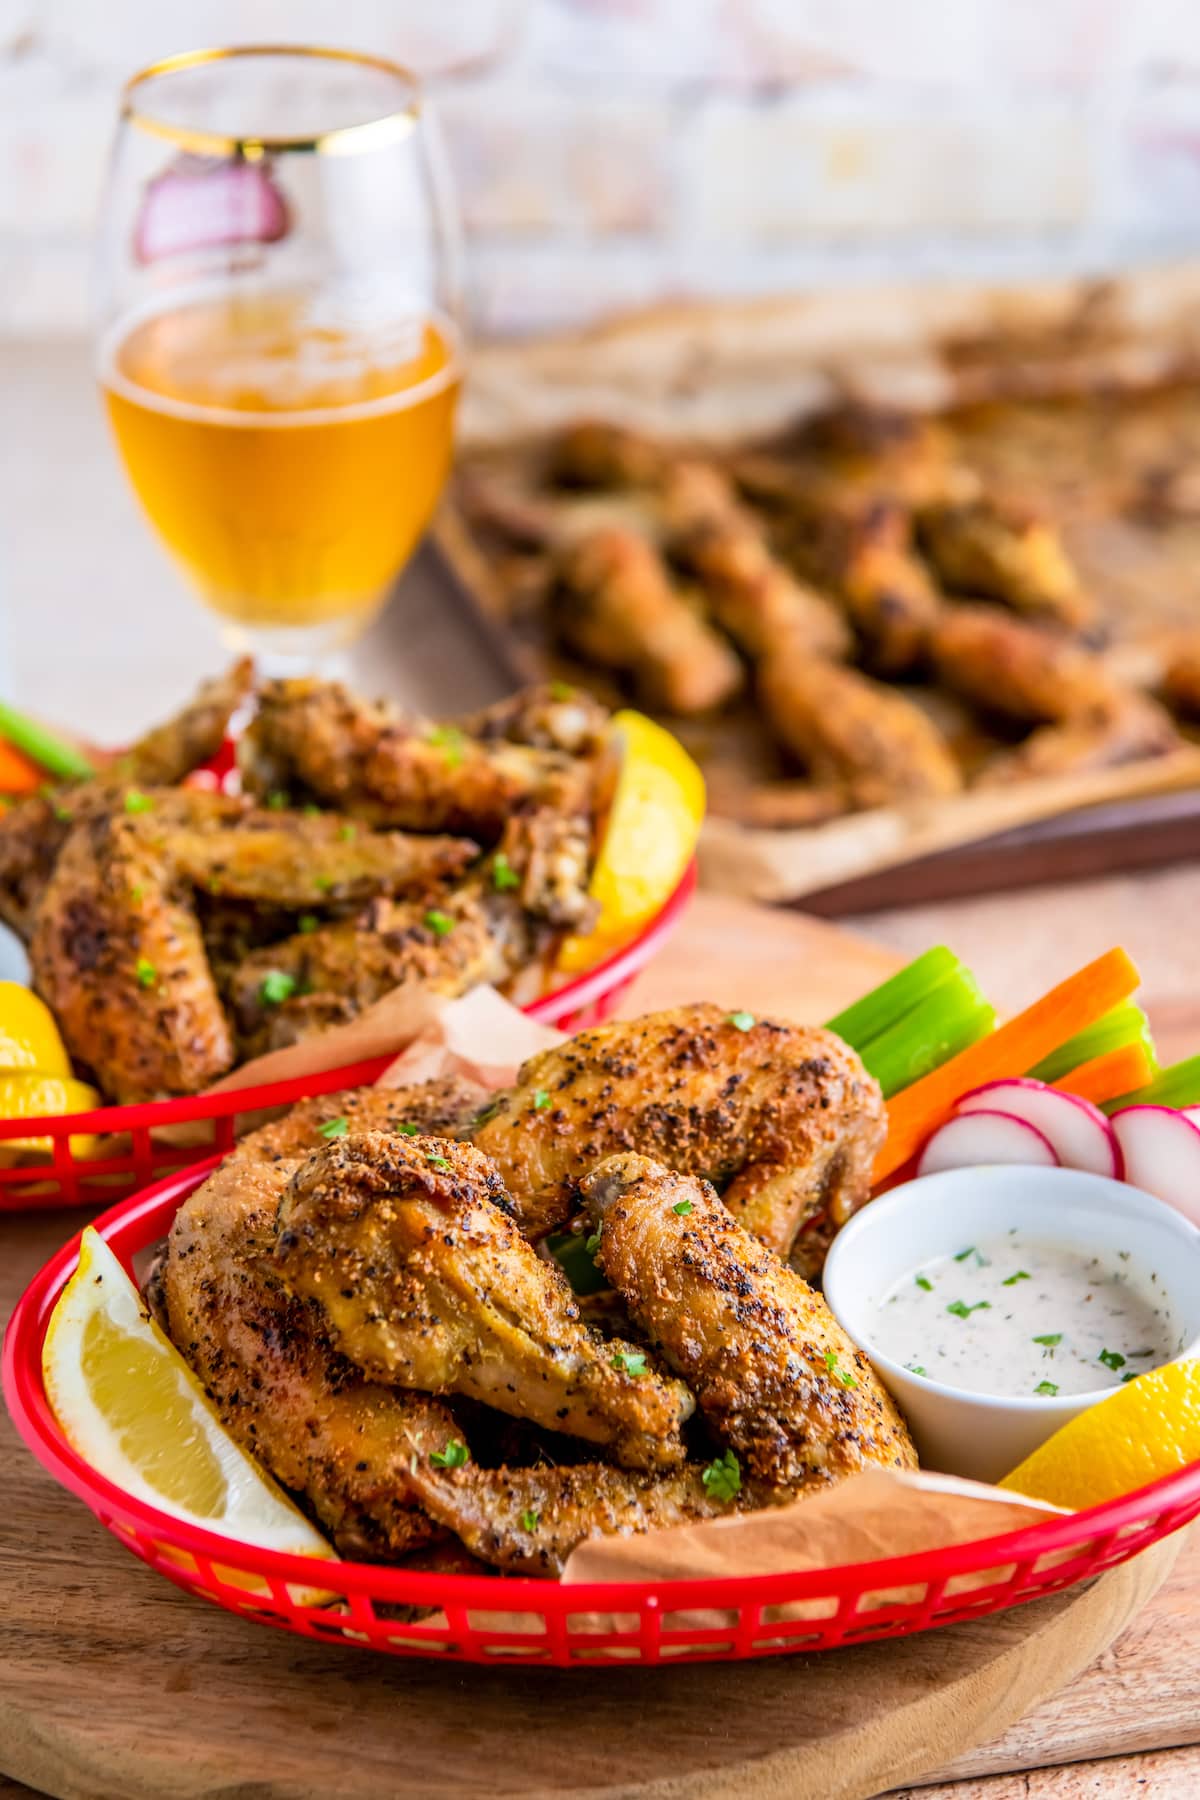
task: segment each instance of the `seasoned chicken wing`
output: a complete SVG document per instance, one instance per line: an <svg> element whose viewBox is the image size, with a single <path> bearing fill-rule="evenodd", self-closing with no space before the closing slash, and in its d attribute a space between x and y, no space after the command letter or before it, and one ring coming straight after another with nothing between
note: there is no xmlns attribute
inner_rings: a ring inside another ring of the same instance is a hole
<svg viewBox="0 0 1200 1800"><path fill-rule="evenodd" d="M950 589L1003 602L1020 614L1081 632L1095 621L1095 605L1087 595L1054 527L1046 522L999 505L993 500L979 499L963 505L933 505L919 514L922 542L943 584Z"/></svg>
<svg viewBox="0 0 1200 1800"><path fill-rule="evenodd" d="M788 651L765 659L758 671L759 698L777 736L805 767L819 786L848 790L858 806L867 807L948 795L962 787L962 775L940 730L908 696L847 668Z"/></svg>
<svg viewBox="0 0 1200 1800"><path fill-rule="evenodd" d="M726 1012L703 1003L597 1027L531 1059L521 1068L516 1086L495 1096L468 1135L496 1164L530 1236L552 1229L575 1209L581 1177L602 1158L624 1149L642 1152L683 1173L704 1176L722 1186L726 1204L747 1227L782 1256L790 1253L803 1229L826 1215L840 1225L869 1194L871 1166L885 1130L880 1091L853 1051L829 1032ZM798 1253L809 1255L807 1237Z"/></svg>
<svg viewBox="0 0 1200 1800"><path fill-rule="evenodd" d="M280 1202L274 1262L290 1290L317 1308L332 1341L368 1378L437 1394L458 1393L585 1441L605 1445L624 1466L643 1469L672 1468L684 1457L680 1429L693 1407L684 1385L660 1375L634 1345L604 1339L586 1328L562 1272L538 1256L513 1223L511 1202L493 1165L473 1147L435 1137L373 1132L333 1140L296 1169Z"/></svg>
<svg viewBox="0 0 1200 1800"><path fill-rule="evenodd" d="M754 1483L789 1493L816 1475L834 1481L872 1464L915 1468L916 1455L899 1413L865 1357L838 1324L822 1299L733 1218L707 1182L671 1171L646 1157L628 1154L602 1161L581 1183L589 1216L600 1235L598 1260L632 1316L694 1392L698 1407L718 1441L733 1449Z"/></svg>
<svg viewBox="0 0 1200 1800"><path fill-rule="evenodd" d="M936 623L930 640L937 671L947 686L990 714L1003 715L1020 723L1054 723L1105 708L1114 698L1113 684L1099 659L1068 641L1013 618L993 607L960 605L946 608Z"/></svg>
<svg viewBox="0 0 1200 1800"><path fill-rule="evenodd" d="M849 654L853 639L844 615L830 597L799 579L772 554L759 524L732 511L726 519L702 526L679 541L675 550L700 582L714 618L753 661L780 649L835 659Z"/></svg>
<svg viewBox="0 0 1200 1800"><path fill-rule="evenodd" d="M681 716L708 711L723 705L742 685L741 665L731 647L711 627L672 582L660 553L646 537L634 531L610 527L593 532L566 546L558 557L553 614L564 639L574 648L602 666L630 675L645 702Z"/></svg>
<svg viewBox="0 0 1200 1800"><path fill-rule="evenodd" d="M0 817L0 917L27 940L32 931L34 910L72 825L121 804L130 787L173 785L218 752L238 711L249 701L253 685L253 664L246 658L201 687L192 702L170 721L153 729L88 781L58 785L46 792L19 801Z"/></svg>
<svg viewBox="0 0 1200 1800"><path fill-rule="evenodd" d="M1063 722L1039 727L1018 747L995 758L984 770L979 785L999 785L1018 780L1064 776L1121 766L1129 762L1165 755L1183 742L1166 710L1146 694L1115 693L1110 703L1096 707Z"/></svg>
<svg viewBox="0 0 1200 1800"><path fill-rule="evenodd" d="M462 1441L462 1430L440 1401L369 1382L321 1336L311 1308L288 1293L271 1265L279 1200L293 1172L342 1122L443 1131L479 1101L477 1092L461 1084L440 1082L405 1090L374 1090L326 1096L297 1106L289 1116L247 1137L213 1175L179 1207L160 1277L171 1337L201 1379L228 1431L286 1487L303 1496L342 1553L389 1558L429 1541L440 1530L421 1509L412 1486L413 1465Z"/></svg>
<svg viewBox="0 0 1200 1800"><path fill-rule="evenodd" d="M903 675L924 662L930 631L941 609L941 597L924 561L914 550L910 515L895 503L876 500L843 520L835 520L823 533L813 558L842 601L861 638L871 669L883 676Z"/></svg>

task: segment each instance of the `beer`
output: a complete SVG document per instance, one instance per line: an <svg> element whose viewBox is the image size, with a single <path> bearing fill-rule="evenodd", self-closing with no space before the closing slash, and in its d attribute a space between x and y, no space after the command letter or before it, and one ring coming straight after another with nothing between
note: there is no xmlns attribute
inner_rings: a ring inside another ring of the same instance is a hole
<svg viewBox="0 0 1200 1800"><path fill-rule="evenodd" d="M458 344L452 325L434 316L381 321L376 308L294 290L236 291L190 298L133 319L102 350L100 376L114 433L133 486L154 527L212 607L231 621L253 629L307 627L362 620L378 607L430 518L448 471L459 381Z"/></svg>

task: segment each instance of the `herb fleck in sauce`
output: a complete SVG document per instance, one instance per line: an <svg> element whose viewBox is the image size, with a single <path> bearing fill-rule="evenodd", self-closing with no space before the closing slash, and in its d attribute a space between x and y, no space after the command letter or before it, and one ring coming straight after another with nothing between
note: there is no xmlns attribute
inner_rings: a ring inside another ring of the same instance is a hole
<svg viewBox="0 0 1200 1800"><path fill-rule="evenodd" d="M899 1363L946 1384L972 1392L1002 1395L1074 1394L1115 1387L1177 1355L1184 1346L1154 1271L1139 1266L1127 1250L1095 1254L1012 1231L972 1246L956 1248L905 1272L879 1299L873 1336L878 1347Z"/></svg>

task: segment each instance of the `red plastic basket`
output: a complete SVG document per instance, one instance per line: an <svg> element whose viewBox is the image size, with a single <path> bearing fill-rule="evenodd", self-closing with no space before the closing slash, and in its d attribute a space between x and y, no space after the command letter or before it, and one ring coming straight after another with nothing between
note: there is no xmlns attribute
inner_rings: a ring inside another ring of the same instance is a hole
<svg viewBox="0 0 1200 1800"><path fill-rule="evenodd" d="M1200 1515L1200 1462L1118 1500L999 1536L936 1551L816 1571L714 1580L571 1585L541 1580L421 1572L253 1549L181 1522L127 1494L97 1474L67 1443L49 1407L42 1378L42 1347L48 1318L78 1259L78 1235L38 1273L12 1315L4 1346L3 1386L10 1413L31 1451L59 1482L79 1496L126 1547L181 1587L237 1613L316 1639L404 1654L480 1663L511 1659L567 1667L738 1660L898 1636L1004 1609L1071 1585L1122 1562ZM216 1160L179 1173L108 1211L96 1226L125 1265L164 1236L181 1201L201 1182ZM314 1589L333 1598L319 1605L304 1597Z"/></svg>
<svg viewBox="0 0 1200 1800"><path fill-rule="evenodd" d="M0 1119L0 1152L8 1139L49 1138L50 1162L0 1169L0 1212L109 1204L172 1169L190 1166L230 1149L236 1138L238 1117L287 1104L306 1097L372 1082L393 1058L387 1055L317 1074L215 1094L23 1119ZM670 899L635 939L586 972L522 1008L529 1018L565 1031L575 1031L607 1019L634 980L678 924L697 884L693 861ZM75 1156L70 1139L81 1134L121 1136L121 1145L102 1157ZM164 1127L192 1126L191 1143L173 1144L161 1135Z"/></svg>

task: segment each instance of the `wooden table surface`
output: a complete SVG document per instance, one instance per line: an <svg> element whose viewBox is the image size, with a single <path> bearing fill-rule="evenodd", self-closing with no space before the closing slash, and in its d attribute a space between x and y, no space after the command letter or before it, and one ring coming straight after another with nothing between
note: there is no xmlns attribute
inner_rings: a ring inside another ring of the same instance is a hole
<svg viewBox="0 0 1200 1800"><path fill-rule="evenodd" d="M101 736L115 738L167 711L224 658L207 621L153 543L115 466L95 397L87 350L55 343L0 346L0 384L21 424L23 456L9 459L0 501L0 694ZM1080 886L934 905L859 921L863 929L900 950L915 951L939 940L954 944L1000 1004L1011 1008L1112 942L1124 942L1140 963L1158 1033L1168 1056L1200 1047L1200 965L1192 948L1200 900L1200 868L1185 867L1146 877L1111 876ZM1109 1760L962 1781L920 1791L941 1800L1071 1800L1084 1795L1184 1797L1200 1793L1200 1749L1159 1749L1163 1680L1195 1683L1193 1739L1200 1738L1200 1641L1186 1636L1199 1608L1182 1597L1200 1592L1200 1542L1193 1540L1161 1594L1101 1662L1049 1703L1071 1755ZM356 655L356 673L370 688L429 706L459 709L485 701L497 688L485 654L428 571L417 571ZM1071 1719L1084 1695L1090 1715L1098 1694L1113 1721L1108 1740L1080 1739L1071 1751ZM0 1796L24 1792L0 1778ZM1009 1736L1033 1729L1027 1718Z"/></svg>

